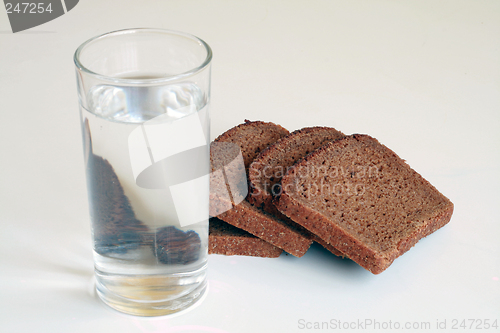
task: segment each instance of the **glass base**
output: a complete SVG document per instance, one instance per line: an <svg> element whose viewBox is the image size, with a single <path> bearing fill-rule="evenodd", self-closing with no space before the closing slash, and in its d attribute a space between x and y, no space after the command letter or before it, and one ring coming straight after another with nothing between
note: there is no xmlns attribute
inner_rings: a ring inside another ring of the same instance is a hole
<svg viewBox="0 0 500 333"><path fill-rule="evenodd" d="M96 270L96 291L101 300L110 307L122 313L138 316L160 316L173 314L186 309L198 302L202 297L207 289L206 272L206 265L204 268L195 272L165 275L131 276L108 274Z"/></svg>

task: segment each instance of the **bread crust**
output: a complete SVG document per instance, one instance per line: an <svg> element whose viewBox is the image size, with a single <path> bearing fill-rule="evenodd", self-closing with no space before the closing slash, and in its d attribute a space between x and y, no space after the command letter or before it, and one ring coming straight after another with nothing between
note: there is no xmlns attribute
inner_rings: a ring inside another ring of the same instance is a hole
<svg viewBox="0 0 500 333"><path fill-rule="evenodd" d="M302 257L307 251L312 243L312 240L305 236L301 231L295 230L294 226L288 224L284 221L277 219L273 216L251 205L250 203L244 201L216 217L236 227L243 229L251 234L260 238L271 244L280 248L297 257Z"/></svg>
<svg viewBox="0 0 500 333"><path fill-rule="evenodd" d="M289 131L280 125L271 122L255 121L251 121L245 118L244 123L243 123L231 128L217 137L214 141L217 142L221 141L222 142L226 142L231 138L235 136L242 128L253 127L265 126L269 125L272 126L279 131L281 131L284 133L289 134Z"/></svg>
<svg viewBox="0 0 500 333"><path fill-rule="evenodd" d="M273 141L268 143L264 142L262 147L256 147L257 151L253 151L250 147L246 146L239 145L242 150L243 157L246 169L247 169L256 156L270 144L282 137L287 136L290 132L286 129L279 125L270 122L256 121L252 121L245 119L245 122L234 127L223 133L216 138L213 142L236 142L240 139L246 140L249 138L243 138L242 132L248 131L254 129L263 133L263 129L267 128L271 128L275 138ZM251 152L246 152L247 148L250 148ZM256 139L255 135L251 139Z"/></svg>
<svg viewBox="0 0 500 333"><path fill-rule="evenodd" d="M216 218L211 218L209 224L209 245L208 250L209 254L218 254L230 256L234 255L249 256L268 258L276 258L280 256L283 250L268 243L263 240L248 233L240 229L234 227Z"/></svg>

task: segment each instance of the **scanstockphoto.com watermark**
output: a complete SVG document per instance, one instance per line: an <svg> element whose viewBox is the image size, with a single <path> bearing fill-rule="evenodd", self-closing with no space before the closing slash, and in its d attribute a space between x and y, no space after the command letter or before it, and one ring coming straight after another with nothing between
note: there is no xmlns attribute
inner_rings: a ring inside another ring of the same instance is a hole
<svg viewBox="0 0 500 333"><path fill-rule="evenodd" d="M432 321L406 321L384 320L379 320L372 318L364 318L366 319L347 320L331 319L327 321L311 321L304 319L298 319L297 324L298 329L306 331L323 331L327 330L336 331L362 330L373 331L389 331L408 330L419 331L460 330L465 332L477 330L481 330L498 331L500 327L497 318L455 319L436 319Z"/></svg>

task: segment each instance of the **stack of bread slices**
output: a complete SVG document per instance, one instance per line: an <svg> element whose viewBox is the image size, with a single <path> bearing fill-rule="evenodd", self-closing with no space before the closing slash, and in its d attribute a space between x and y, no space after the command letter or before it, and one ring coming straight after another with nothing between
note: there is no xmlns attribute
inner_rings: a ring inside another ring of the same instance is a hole
<svg viewBox="0 0 500 333"><path fill-rule="evenodd" d="M229 255L245 255L265 257L278 257L283 250L297 257L303 256L313 242L317 242L336 255L349 258L374 274L382 272L398 257L407 251L421 239L448 223L453 212L453 204L392 151L370 136L358 134L346 135L331 127L310 127L291 132L271 122L247 121L227 131L215 139L211 145L211 175L209 253Z"/></svg>

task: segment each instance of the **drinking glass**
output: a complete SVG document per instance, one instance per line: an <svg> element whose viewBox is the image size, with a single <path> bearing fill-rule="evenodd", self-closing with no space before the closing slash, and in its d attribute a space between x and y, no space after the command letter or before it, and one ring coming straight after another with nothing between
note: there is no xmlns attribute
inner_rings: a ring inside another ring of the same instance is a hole
<svg viewBox="0 0 500 333"><path fill-rule="evenodd" d="M206 290L206 273L208 252L210 101L210 79L212 51L203 40L185 33L156 29L128 29L104 34L88 40L79 47L74 55L83 139L85 165L92 232L97 295L109 306L124 313L143 316L165 315L185 309L199 300Z"/></svg>

